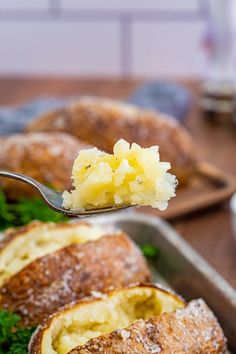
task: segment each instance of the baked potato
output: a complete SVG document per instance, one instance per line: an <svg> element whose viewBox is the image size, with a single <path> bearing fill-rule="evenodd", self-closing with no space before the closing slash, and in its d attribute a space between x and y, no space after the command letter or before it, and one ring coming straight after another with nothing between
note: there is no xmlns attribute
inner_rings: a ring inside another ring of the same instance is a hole
<svg viewBox="0 0 236 354"><path fill-rule="evenodd" d="M148 147L154 145L159 145L162 161L170 161L172 168L171 173L175 174L181 183L186 182L195 169L196 159L194 144L187 131L178 122L162 113L145 110L132 105L113 100L93 97L82 97L75 102L70 104L66 107L42 115L37 118L28 125L27 130L31 132L44 131L60 131L69 133L107 152L111 152L115 143L121 138L126 140L131 143L135 142L143 147Z"/></svg>
<svg viewBox="0 0 236 354"><path fill-rule="evenodd" d="M0 169L15 172L22 173L32 177L44 184L59 190L63 190L71 187L71 171L74 160L80 150L88 147L88 144L80 141L74 137L68 134L55 132L49 133L39 133L17 134L6 137L0 137L0 142L1 146L0 153ZM32 187L18 181L2 178L0 181L0 187L2 187L7 195L8 199L16 200L22 197L35 195L36 193Z"/></svg>
<svg viewBox="0 0 236 354"><path fill-rule="evenodd" d="M87 242L90 240L95 240L109 233L107 230L101 227L78 221L71 223L66 222L57 224L53 223L46 223L35 221L27 225L17 228L12 228L5 231L0 242L0 287L8 279L20 271L29 264L39 258L69 245Z"/></svg>
<svg viewBox="0 0 236 354"><path fill-rule="evenodd" d="M166 354L177 353L224 353L226 345L223 333L215 317L203 300L195 300L187 304L179 297L157 285L136 285L104 294L96 295L65 307L52 315L39 326L32 338L29 347L29 354L79 354L100 353L107 354L162 353Z"/></svg>
<svg viewBox="0 0 236 354"><path fill-rule="evenodd" d="M111 288L118 288L139 281L150 281L150 274L147 265L140 251L127 235L119 231L111 233L107 230L94 226L78 222L74 224L50 225L41 224L28 226L30 230L21 231L9 240L2 249L0 257L2 270L2 283L0 289L0 308L7 309L20 315L23 325L27 327L39 324L46 316L67 303L85 297L93 291L105 291Z"/></svg>

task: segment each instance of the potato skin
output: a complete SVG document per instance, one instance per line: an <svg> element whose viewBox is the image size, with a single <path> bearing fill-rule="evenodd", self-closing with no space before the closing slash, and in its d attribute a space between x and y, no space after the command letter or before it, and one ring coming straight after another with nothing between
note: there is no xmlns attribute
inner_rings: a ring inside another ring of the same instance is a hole
<svg viewBox="0 0 236 354"><path fill-rule="evenodd" d="M118 291L125 291L130 288L142 287L147 288L153 288L159 290L164 293L168 294L168 295L176 300L182 306L186 305L185 300L174 292L166 288L159 284L155 283L142 283L138 282L136 283L130 284L119 289L109 289L101 293L97 292L96 295L92 293L88 296L74 302L72 302L59 309L52 314L46 318L44 320L37 328L33 335L29 344L29 354L41 354L42 350L41 346L44 333L50 326L52 321L56 318L60 316L61 312L69 311L72 309L82 307L84 304L89 303L96 302L100 299L108 298Z"/></svg>
<svg viewBox="0 0 236 354"><path fill-rule="evenodd" d="M17 227L12 227L7 229L1 234L0 243L0 261L6 251L6 255L10 250L11 252L12 243L14 244L15 240L19 239L24 240L25 238L31 241L34 240L34 232L39 233L41 238L43 238L43 235L46 231L48 235L52 232L57 233L57 237L61 238L65 237L65 233L69 230L73 233L77 233L77 228L87 226L89 229L94 227L92 225L84 221L82 221L78 220L71 222L62 222L58 223L50 222L43 222L35 220L23 226ZM1 277L6 270L8 274L8 278L12 277L12 273L0 266L0 288L3 283ZM109 228L103 228L102 236L109 234ZM67 244L62 245L61 248L68 246L68 245L72 243L67 242ZM45 253L35 257L37 258L41 257L46 254L46 250ZM53 252L52 248L49 252ZM27 250L27 245L25 246ZM15 257L10 257L14 258L15 261ZM30 252L30 250L27 251Z"/></svg>
<svg viewBox="0 0 236 354"><path fill-rule="evenodd" d="M63 305L87 296L93 291L107 291L111 288L119 288L135 282L149 281L151 276L146 263L140 251L134 243L123 233L105 236L95 241L90 241L83 244L74 244L38 259L27 266L4 283L0 290L0 307L16 312L21 316L23 325L28 327L39 324L43 319Z"/></svg>
<svg viewBox="0 0 236 354"><path fill-rule="evenodd" d="M222 331L216 319L211 311L202 299L192 301L184 308L172 313L165 313L160 316L152 318L146 321L140 320L124 330L117 330L109 334L92 339L83 346L78 347L72 350L69 354L96 354L100 353L107 354L147 354L154 353L169 354L173 353L204 354L219 354L226 353L226 340Z"/></svg>
<svg viewBox="0 0 236 354"><path fill-rule="evenodd" d="M39 117L28 125L27 131L61 131L69 133L95 146L104 151L111 152L115 143L121 138L131 143L135 142L143 147L149 147L153 145L159 145L162 160L170 162L172 167L171 172L174 173L182 184L186 182L195 169L196 157L194 144L186 129L169 117L159 112L153 112L142 109L116 101L89 97L85 97L78 100L67 107L50 112Z"/></svg>
<svg viewBox="0 0 236 354"><path fill-rule="evenodd" d="M88 147L88 144L81 142L70 134L50 132L52 133L39 133L17 134L7 137L0 137L0 143L1 147L0 152L0 169L26 174L45 184L53 187L58 190L62 191L71 187L71 172L74 160L80 150ZM6 192L8 199L16 200L24 196L31 196L36 194L33 188L16 181L5 178L0 180L0 185Z"/></svg>

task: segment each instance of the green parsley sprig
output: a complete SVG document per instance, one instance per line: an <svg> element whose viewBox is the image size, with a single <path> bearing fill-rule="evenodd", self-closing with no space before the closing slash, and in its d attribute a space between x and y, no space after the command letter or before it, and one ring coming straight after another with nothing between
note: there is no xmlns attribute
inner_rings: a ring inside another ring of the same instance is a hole
<svg viewBox="0 0 236 354"><path fill-rule="evenodd" d="M149 244L144 244L140 246L142 252L145 257L149 259L153 259L157 258L160 252L159 248L153 245Z"/></svg>
<svg viewBox="0 0 236 354"><path fill-rule="evenodd" d="M47 206L42 199L36 197L28 198L24 198L15 203L9 203L3 191L0 189L0 230L3 230L9 227L21 226L30 222L34 220L39 220L45 222L61 222L67 220L65 216L54 211Z"/></svg>
<svg viewBox="0 0 236 354"><path fill-rule="evenodd" d="M31 336L35 329L36 328L25 328L20 325L20 317L16 314L3 309L1 309L0 312L0 354L28 354L28 346Z"/></svg>

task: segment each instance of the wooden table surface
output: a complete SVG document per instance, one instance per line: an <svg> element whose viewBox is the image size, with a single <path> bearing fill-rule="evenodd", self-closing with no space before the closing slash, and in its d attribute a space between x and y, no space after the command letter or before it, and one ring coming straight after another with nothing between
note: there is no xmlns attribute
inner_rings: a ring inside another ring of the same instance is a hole
<svg viewBox="0 0 236 354"><path fill-rule="evenodd" d="M191 245L199 251L218 271L221 274L236 288L236 236L234 237L231 222L231 217L228 202L225 205L208 210L177 221L173 222L174 226ZM138 85L138 82L127 80L56 80L50 79L46 80L40 79L9 79L5 78L0 80L0 105L16 105L24 103L40 96L44 97L48 95L55 96L73 96L85 94L105 96L113 98L124 99L131 94L132 90ZM193 136L199 149L199 156L206 161L210 162L221 168L226 172L236 177L236 128L220 125L211 125L201 118L197 103L199 95L199 84L195 82L185 82L184 84L191 90L193 97L193 106L185 124Z"/></svg>

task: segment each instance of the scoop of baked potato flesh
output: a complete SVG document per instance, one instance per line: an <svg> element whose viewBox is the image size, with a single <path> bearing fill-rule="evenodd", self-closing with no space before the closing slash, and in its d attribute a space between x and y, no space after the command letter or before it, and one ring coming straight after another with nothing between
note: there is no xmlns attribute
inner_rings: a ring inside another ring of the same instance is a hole
<svg viewBox="0 0 236 354"><path fill-rule="evenodd" d="M127 141L121 139L114 145L113 154L109 154L98 150L95 148L81 151L75 161L73 167L72 176L74 189L70 192L64 190L63 197L63 206L68 209L91 209L99 207L104 207L116 205L127 205L150 206L163 210L167 208L169 200L175 196L175 190L177 182L175 177L168 172L170 168L170 163L160 161L159 150L158 146L154 146L149 148L143 148L134 142L131 146Z"/></svg>
<svg viewBox="0 0 236 354"><path fill-rule="evenodd" d="M117 329L123 329L127 327L141 319L145 320L163 313L167 313L172 312L179 308L183 308L185 304L178 296L153 286L139 286L116 291L97 299L87 302L82 302L67 309L63 310L54 316L47 326L39 329L36 333L32 342L30 353L53 354L66 354L72 349L79 345L83 345L91 339L111 332ZM37 337L40 338L39 350L35 350L34 343L38 342Z"/></svg>
<svg viewBox="0 0 236 354"><path fill-rule="evenodd" d="M20 271L27 265L39 258L72 244L77 244L84 243L88 241L98 239L106 234L106 231L101 227L84 223L62 223L58 225L53 223L49 223L33 222L33 223L13 231L9 230L6 234L6 239L9 238L9 242L6 241L6 244L1 247L1 242L0 245L0 286L9 278Z"/></svg>

